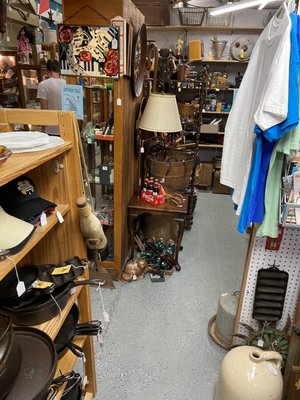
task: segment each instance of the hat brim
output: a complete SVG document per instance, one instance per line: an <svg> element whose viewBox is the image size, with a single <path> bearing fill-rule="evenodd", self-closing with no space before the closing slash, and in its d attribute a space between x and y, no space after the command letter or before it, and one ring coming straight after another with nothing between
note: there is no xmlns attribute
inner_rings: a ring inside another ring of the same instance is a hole
<svg viewBox="0 0 300 400"><path fill-rule="evenodd" d="M15 204L11 207L8 205L5 206L5 211L16 217L21 219L25 221L36 221L43 212L53 211L57 205L42 198L34 198L19 204Z"/></svg>
<svg viewBox="0 0 300 400"><path fill-rule="evenodd" d="M0 206L0 255L9 252L9 254L14 254L18 252L23 248L30 238L34 231L35 227L27 222L23 221L8 214Z"/></svg>

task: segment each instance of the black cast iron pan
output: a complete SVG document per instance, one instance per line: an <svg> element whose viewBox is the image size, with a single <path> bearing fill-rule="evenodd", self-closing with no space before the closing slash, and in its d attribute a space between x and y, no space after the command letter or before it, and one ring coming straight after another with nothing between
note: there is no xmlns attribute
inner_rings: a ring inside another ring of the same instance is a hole
<svg viewBox="0 0 300 400"><path fill-rule="evenodd" d="M253 305L253 318L259 321L267 321L274 322L281 319L284 306L285 295L286 293L288 281L288 273L279 269L274 265L270 268L264 269L260 269L257 274L257 279L256 288Z"/></svg>
<svg viewBox="0 0 300 400"><path fill-rule="evenodd" d="M43 400L46 396L57 366L57 358L54 344L47 334L35 328L23 328L15 327L14 330L17 340L20 345L22 353L22 360L15 360L16 363L20 362L20 370L15 379L14 386L8 394L5 400Z"/></svg>
<svg viewBox="0 0 300 400"><path fill-rule="evenodd" d="M77 277L83 274L84 268L82 265L82 261L76 256L73 257L57 265L52 264L38 265L40 266L30 265L18 269L19 280L24 282L26 290L23 295L19 297L16 289L18 282L15 270L10 271L0 283L0 304L15 308L22 307L32 304L47 292L50 293L56 288L75 279ZM53 286L45 290L35 289L32 285L37 280L52 282ZM71 267L69 272L61 275L52 275L53 270L58 267L67 266L65 265L70 265Z"/></svg>
<svg viewBox="0 0 300 400"><path fill-rule="evenodd" d="M82 395L81 386L81 377L79 373L72 372L64 374L54 379L51 386L46 400L55 400L58 392L61 386L66 382L66 386L60 399L67 400L80 400Z"/></svg>
<svg viewBox="0 0 300 400"><path fill-rule="evenodd" d="M17 325L28 326L40 324L49 320L57 316L67 303L72 288L83 285L90 285L98 287L103 281L95 279L93 280L81 280L67 283L59 287L49 294L46 294L40 297L38 302L28 306L16 309L8 306L0 306L0 312L5 314L11 316L13 323Z"/></svg>
<svg viewBox="0 0 300 400"><path fill-rule="evenodd" d="M78 323L79 319L79 310L78 306L74 303L66 319L56 337L54 341L57 353L59 359L63 356L68 349L69 349L78 357L82 356L82 349L78 346L72 342L75 336L91 335L96 336L102 333L101 322L102 321L96 320L83 323Z"/></svg>
<svg viewBox="0 0 300 400"><path fill-rule="evenodd" d="M12 322L10 317L0 314L0 400L4 399L5 397L11 389L14 383L15 377L18 373L20 369L20 364L22 357L21 349L14 332L12 326Z"/></svg>

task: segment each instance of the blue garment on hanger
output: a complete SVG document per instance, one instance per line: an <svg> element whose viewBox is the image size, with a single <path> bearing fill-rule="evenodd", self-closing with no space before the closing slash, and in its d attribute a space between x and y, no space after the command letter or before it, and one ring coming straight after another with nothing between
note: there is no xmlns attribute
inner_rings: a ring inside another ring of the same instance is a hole
<svg viewBox="0 0 300 400"><path fill-rule="evenodd" d="M287 118L282 122L263 132L256 124L254 131L257 135L256 140L256 144L250 173L238 226L238 231L242 234L249 225L253 222L259 223L263 221L264 213L264 195L269 163L275 143L278 140L286 133L298 125L299 117L299 94L298 83L300 52L298 38L298 34L300 37L300 17L293 13L289 15L292 23L290 36L291 40L290 66L289 71L289 86L288 109Z"/></svg>

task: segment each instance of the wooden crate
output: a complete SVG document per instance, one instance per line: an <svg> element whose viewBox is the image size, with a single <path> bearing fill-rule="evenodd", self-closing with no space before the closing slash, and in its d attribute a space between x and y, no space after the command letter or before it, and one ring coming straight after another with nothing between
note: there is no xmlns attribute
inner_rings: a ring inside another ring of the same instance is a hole
<svg viewBox="0 0 300 400"><path fill-rule="evenodd" d="M212 183L212 178L213 164L210 162L200 162L196 169L195 178L195 183L197 186L210 187L211 187Z"/></svg>
<svg viewBox="0 0 300 400"><path fill-rule="evenodd" d="M221 172L219 169L215 169L213 173L213 179L212 192L218 194L231 194L231 188L220 183L220 176Z"/></svg>

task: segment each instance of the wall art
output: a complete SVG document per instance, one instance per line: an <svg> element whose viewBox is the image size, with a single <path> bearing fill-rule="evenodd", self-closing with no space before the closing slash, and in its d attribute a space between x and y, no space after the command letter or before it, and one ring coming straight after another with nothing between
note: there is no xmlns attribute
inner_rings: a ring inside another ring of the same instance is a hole
<svg viewBox="0 0 300 400"><path fill-rule="evenodd" d="M118 27L77 26L64 24L58 26L58 33L59 53L61 68L62 75L75 75L119 78L119 31Z"/></svg>

